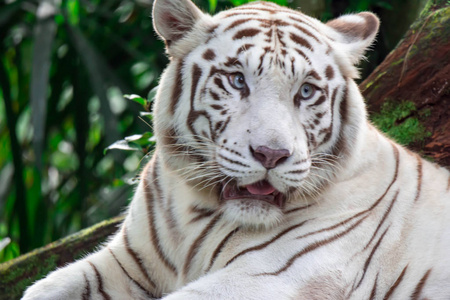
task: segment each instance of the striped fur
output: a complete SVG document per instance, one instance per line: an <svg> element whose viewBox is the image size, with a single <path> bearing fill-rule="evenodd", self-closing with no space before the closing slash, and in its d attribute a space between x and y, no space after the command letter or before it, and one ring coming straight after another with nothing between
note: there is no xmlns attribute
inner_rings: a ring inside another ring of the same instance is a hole
<svg viewBox="0 0 450 300"><path fill-rule="evenodd" d="M188 0L157 0L154 9L154 27L166 43L171 62L162 76L155 106L155 130L157 150L142 172L141 179L121 229L102 249L64 268L57 270L27 290L23 299L235 299L450 299L450 259L450 175L448 171L426 161L390 140L367 122L364 102L354 80L358 73L354 66L374 39L378 28L378 19L370 12L344 16L325 24L296 11L265 2L252 3L210 16L204 14Z"/></svg>

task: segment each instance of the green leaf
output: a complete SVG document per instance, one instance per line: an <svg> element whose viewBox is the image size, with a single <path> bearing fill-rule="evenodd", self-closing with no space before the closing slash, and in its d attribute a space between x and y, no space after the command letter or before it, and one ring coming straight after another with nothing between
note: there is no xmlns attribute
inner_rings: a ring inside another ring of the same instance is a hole
<svg viewBox="0 0 450 300"><path fill-rule="evenodd" d="M209 11L210 13L214 13L216 9L217 5L217 0L208 0L209 4Z"/></svg>
<svg viewBox="0 0 450 300"><path fill-rule="evenodd" d="M79 14L80 9L79 2L78 0L67 0L66 3L67 12L68 18L69 23L73 25L77 25L79 22L80 21Z"/></svg>
<svg viewBox="0 0 450 300"><path fill-rule="evenodd" d="M30 101L32 113L32 123L34 131L33 136L33 146L36 158L36 165L40 171L42 168L42 157L44 145L45 129L47 106L47 102L49 87L49 73L51 64L52 48L57 29L57 25L53 19L46 16L47 12L43 12L40 20L37 23L34 29L34 43L32 63L31 74ZM48 10L54 9L49 2L42 2L38 8L38 12Z"/></svg>
<svg viewBox="0 0 450 300"><path fill-rule="evenodd" d="M132 101L136 102L140 104L144 107L147 105L147 100L138 95L132 94L130 95L124 95L124 99L125 98Z"/></svg>
<svg viewBox="0 0 450 300"><path fill-rule="evenodd" d="M145 117L149 119L150 120L154 119L153 118L153 113L149 112L141 112L139 113L141 117Z"/></svg>
<svg viewBox="0 0 450 300"><path fill-rule="evenodd" d="M11 239L9 237L7 237L0 240L0 251L2 251L9 243L10 245Z"/></svg>
<svg viewBox="0 0 450 300"><path fill-rule="evenodd" d="M153 136L154 135L150 132L147 132L143 134L137 134L130 136L129 136L124 139L128 142L131 142L140 146L146 147L147 146L151 143L151 139Z"/></svg>
<svg viewBox="0 0 450 300"><path fill-rule="evenodd" d="M115 149L124 150L128 151L132 151L141 150L141 148L137 146L128 144L128 141L124 140L119 140L109 146L104 150L104 155L108 150Z"/></svg>
<svg viewBox="0 0 450 300"><path fill-rule="evenodd" d="M70 35L76 49L82 60L87 72L93 90L100 100L101 105L100 106L101 114L105 121L105 131L107 144L111 144L120 138L117 131L118 123L116 116L112 113L107 95L107 84L108 72L114 73L113 72L106 63L104 58L83 34L78 27L67 26Z"/></svg>
<svg viewBox="0 0 450 300"><path fill-rule="evenodd" d="M150 91L147 97L147 98L149 102L153 102L155 100L156 94L158 90L158 87L160 86L156 86L151 90Z"/></svg>

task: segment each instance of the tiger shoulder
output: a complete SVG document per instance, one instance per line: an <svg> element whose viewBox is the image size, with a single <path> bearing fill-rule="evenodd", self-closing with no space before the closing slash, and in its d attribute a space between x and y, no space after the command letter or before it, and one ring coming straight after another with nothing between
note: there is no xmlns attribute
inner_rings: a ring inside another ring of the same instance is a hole
<svg viewBox="0 0 450 300"><path fill-rule="evenodd" d="M368 12L345 15L325 23L297 11L266 2L254 2L221 12L213 16L204 13L189 0L155 0L153 12L154 28L165 44L170 61L161 78L154 106L154 133L157 141L156 150L150 162L144 167L134 196L119 231L98 251L53 272L27 289L23 299L290 299L450 299L450 172L425 160L386 137L368 121L364 100L354 80L359 75L356 66L375 39L379 25L378 17Z"/></svg>

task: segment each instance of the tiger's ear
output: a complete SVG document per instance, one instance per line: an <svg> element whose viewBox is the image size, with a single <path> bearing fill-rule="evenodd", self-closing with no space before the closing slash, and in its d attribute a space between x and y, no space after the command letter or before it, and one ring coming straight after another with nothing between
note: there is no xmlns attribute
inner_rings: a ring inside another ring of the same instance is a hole
<svg viewBox="0 0 450 300"><path fill-rule="evenodd" d="M365 52L370 46L375 39L380 24L378 17L372 13L366 12L360 12L362 13L345 15L326 23L327 26L333 29L328 36L336 41L345 53L347 53L348 57L353 64L357 64L362 59Z"/></svg>
<svg viewBox="0 0 450 300"><path fill-rule="evenodd" d="M188 32L192 30L197 21L203 17L204 15L201 10L194 5L190 0L155 0L153 8L153 24L155 30L164 41L169 48L172 43L177 41L184 37Z"/></svg>

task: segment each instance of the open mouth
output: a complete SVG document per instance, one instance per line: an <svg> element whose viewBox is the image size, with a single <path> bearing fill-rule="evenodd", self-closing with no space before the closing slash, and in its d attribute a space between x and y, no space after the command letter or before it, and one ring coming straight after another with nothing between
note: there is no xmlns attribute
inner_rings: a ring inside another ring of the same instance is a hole
<svg viewBox="0 0 450 300"><path fill-rule="evenodd" d="M263 180L258 182L248 185L240 187L233 183L228 184L223 187L221 195L221 200L227 201L228 200L241 200L246 199L259 201L263 201L281 208L283 207L286 199L285 195L280 192L273 187L267 180Z"/></svg>

